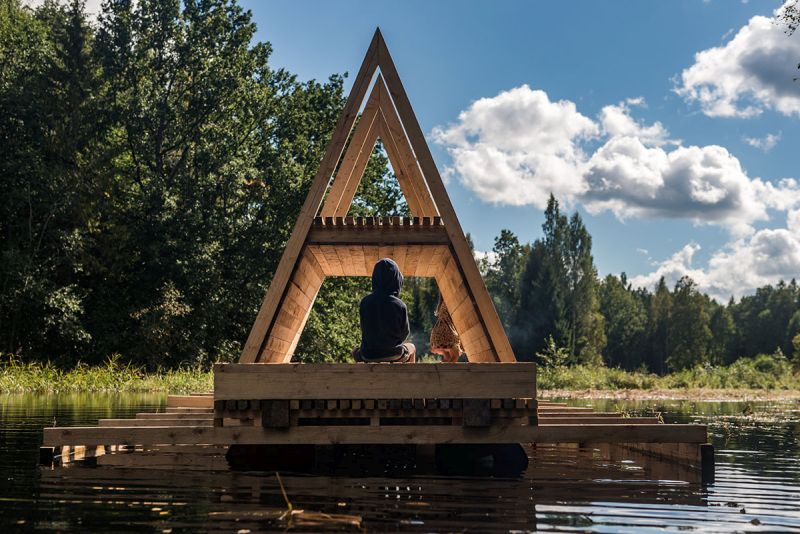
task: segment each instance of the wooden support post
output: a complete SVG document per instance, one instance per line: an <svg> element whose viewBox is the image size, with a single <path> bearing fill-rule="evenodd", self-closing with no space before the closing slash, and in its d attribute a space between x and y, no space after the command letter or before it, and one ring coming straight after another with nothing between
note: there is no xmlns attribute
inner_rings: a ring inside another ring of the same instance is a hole
<svg viewBox="0 0 800 534"><path fill-rule="evenodd" d="M290 424L290 405L288 400L263 400L261 403L261 423L263 428L289 428Z"/></svg>
<svg viewBox="0 0 800 534"><path fill-rule="evenodd" d="M700 450L701 473L702 484L713 484L715 480L715 453L714 446L709 443L704 443L699 446Z"/></svg>
<svg viewBox="0 0 800 534"><path fill-rule="evenodd" d="M489 399L464 399L463 418L463 425L466 427L482 427L489 426L492 421Z"/></svg>

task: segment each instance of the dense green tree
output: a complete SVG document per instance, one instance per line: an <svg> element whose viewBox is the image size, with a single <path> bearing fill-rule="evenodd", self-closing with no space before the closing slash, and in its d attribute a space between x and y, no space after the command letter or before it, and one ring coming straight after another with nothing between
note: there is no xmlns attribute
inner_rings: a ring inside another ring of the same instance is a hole
<svg viewBox="0 0 800 534"><path fill-rule="evenodd" d="M619 277L608 274L599 286L600 311L605 319L605 331L607 342L604 352L605 362L609 365L630 370L640 367L643 362L642 357L642 352L645 348L643 341L647 326L647 311L642 301L632 289L624 273Z"/></svg>
<svg viewBox="0 0 800 534"><path fill-rule="evenodd" d="M731 350L735 339L736 329L733 318L728 306L719 305L713 304L709 325L711 333L711 339L709 349L712 362L716 364L723 364L730 363Z"/></svg>
<svg viewBox="0 0 800 534"><path fill-rule="evenodd" d="M556 344L567 348L574 362L599 363L602 349L605 345L605 333L596 290L597 276L591 252L591 237L577 212L570 218L561 213L557 200L551 195L546 211L543 226L543 238L532 245L520 279L518 312L512 323L512 338L517 349L524 354L536 354L545 348L545 338L552 336Z"/></svg>
<svg viewBox="0 0 800 534"><path fill-rule="evenodd" d="M669 325L672 314L672 296L666 284L664 277L660 277L650 301L647 332L650 349L648 356L648 366L652 371L662 374L666 372L666 366L667 358L670 353Z"/></svg>
<svg viewBox="0 0 800 534"><path fill-rule="evenodd" d="M669 351L666 363L668 368L672 371L684 369L694 365L708 362L708 350L711 339L711 331L709 327L709 316L707 308L707 297L698 291L695 282L687 276L683 276L677 283L673 294L671 314L667 332Z"/></svg>
<svg viewBox="0 0 800 534"><path fill-rule="evenodd" d="M3 0L0 4L0 192L0 232L3 237L0 271L0 350L21 353L43 353L55 355L84 351L93 339L84 322L86 290L79 284L85 268L82 228L91 222L92 203L96 202L98 191L93 182L99 174L97 153L105 150L105 126L99 118L93 97L101 89L96 65L90 53L91 35L80 5L75 2L68 7L48 2L34 12L15 0Z"/></svg>
<svg viewBox="0 0 800 534"><path fill-rule="evenodd" d="M533 360L535 355L545 349L546 338L556 335L557 321L562 309L556 293L553 272L548 261L547 251L543 241L537 240L533 243L520 279L520 301L511 331L511 342L517 358L528 361Z"/></svg>
<svg viewBox="0 0 800 534"><path fill-rule="evenodd" d="M510 329L513 318L519 307L520 277L525 265L531 246L520 244L516 235L504 228L495 240L492 251L495 258L493 263L487 264L484 270L485 281L499 315L506 329Z"/></svg>

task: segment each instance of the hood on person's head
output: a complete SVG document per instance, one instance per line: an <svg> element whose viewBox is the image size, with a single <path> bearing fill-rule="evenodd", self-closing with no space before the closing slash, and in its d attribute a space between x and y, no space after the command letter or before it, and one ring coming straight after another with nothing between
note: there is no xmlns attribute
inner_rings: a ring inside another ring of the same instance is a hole
<svg viewBox="0 0 800 534"><path fill-rule="evenodd" d="M372 288L373 292L378 294L399 296L404 280L403 276L396 262L389 258L385 258L380 260L375 264L372 275Z"/></svg>

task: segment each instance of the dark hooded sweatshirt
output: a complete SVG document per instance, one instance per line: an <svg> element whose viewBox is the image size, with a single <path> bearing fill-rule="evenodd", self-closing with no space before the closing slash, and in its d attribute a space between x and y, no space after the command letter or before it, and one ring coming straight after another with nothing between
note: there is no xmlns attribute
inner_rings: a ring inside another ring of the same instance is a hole
<svg viewBox="0 0 800 534"><path fill-rule="evenodd" d="M360 322L362 334L361 353L364 359L377 359L401 355L402 347L410 332L406 305L399 298L404 279L397 264L392 259L381 259L375 265L372 275L372 293L363 298L360 304Z"/></svg>

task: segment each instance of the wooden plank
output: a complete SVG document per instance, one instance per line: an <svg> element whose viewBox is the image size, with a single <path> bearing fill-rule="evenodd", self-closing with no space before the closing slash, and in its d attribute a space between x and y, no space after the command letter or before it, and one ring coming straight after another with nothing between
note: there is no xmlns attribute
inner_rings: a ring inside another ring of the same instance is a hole
<svg viewBox="0 0 800 534"><path fill-rule="evenodd" d="M343 276L344 274L343 266L339 257L334 247L330 245L320 245L319 248L326 261L329 271L325 273L329 276Z"/></svg>
<svg viewBox="0 0 800 534"><path fill-rule="evenodd" d="M261 423L264 428L288 428L290 425L290 417L289 400L267 400L261 402Z"/></svg>
<svg viewBox="0 0 800 534"><path fill-rule="evenodd" d="M206 419L211 420L213 417L213 412L199 413L177 413L155 412L142 412L135 415L136 419Z"/></svg>
<svg viewBox="0 0 800 534"><path fill-rule="evenodd" d="M367 272L367 276L371 276L375 265L380 258L379 252L380 250L378 246L374 245L363 245L364 254L365 270Z"/></svg>
<svg viewBox="0 0 800 534"><path fill-rule="evenodd" d="M444 227L403 226L385 225L369 227L346 227L342 229L338 229L320 225L312 227L308 237L308 245L363 245L367 244L378 245L448 245L450 240Z"/></svg>
<svg viewBox="0 0 800 534"><path fill-rule="evenodd" d="M465 277L468 286L476 302L482 319L486 325L492 344L500 361L517 361L473 257L464 233L419 124L382 36L378 29L378 62L391 97L421 168L429 189L451 239L451 243Z"/></svg>
<svg viewBox="0 0 800 534"><path fill-rule="evenodd" d="M280 399L415 398L469 398L536 397L536 365L532 363L500 364L425 364L407 365L385 364L286 364L255 365L239 364L214 364L215 399L267 398Z"/></svg>
<svg viewBox="0 0 800 534"><path fill-rule="evenodd" d="M344 276L351 276L355 275L355 271L352 257L348 246L334 246L332 247L336 254L340 262L342 270Z"/></svg>
<svg viewBox="0 0 800 534"><path fill-rule="evenodd" d="M365 265L365 258L363 245L359 244L349 246L351 256L353 259L353 272L355 276L371 276L371 271L367 272Z"/></svg>
<svg viewBox="0 0 800 534"><path fill-rule="evenodd" d="M305 248L314 256L321 268L325 276L331 276L332 274L331 268L328 264L326 258L321 249L318 245L309 245Z"/></svg>
<svg viewBox="0 0 800 534"><path fill-rule="evenodd" d="M417 274L422 247L421 245L410 245L407 247L406 256L405 269L402 273L406 276L416 276Z"/></svg>
<svg viewBox="0 0 800 534"><path fill-rule="evenodd" d="M378 120L383 122L386 136L392 138L398 158L402 163L409 179L409 184L413 189L420 207L419 211L412 211L413 215L424 217L431 217L439 215L437 208L423 177L409 140L386 87L382 84L379 95L380 103L380 115Z"/></svg>
<svg viewBox="0 0 800 534"><path fill-rule="evenodd" d="M539 418L539 425L549 425L574 424L578 425L593 424L604 424L608 425L615 424L658 424L660 420L656 417L593 417L589 415L576 417L543 417L540 413Z"/></svg>
<svg viewBox="0 0 800 534"><path fill-rule="evenodd" d="M209 413L213 413L212 409L201 408L189 407L167 407L165 410L166 413L188 413L192 414Z"/></svg>
<svg viewBox="0 0 800 534"><path fill-rule="evenodd" d="M116 419L100 419L97 426L104 427L109 427L132 426L136 427L143 426L211 426L213 420L211 417L205 418L156 418Z"/></svg>
<svg viewBox="0 0 800 534"><path fill-rule="evenodd" d="M378 134L381 139L404 196L409 207L409 211L413 214L418 214L422 213L422 208L416 191L409 175L409 171L397 148L395 139L391 136L382 113L378 112L377 117Z"/></svg>
<svg viewBox="0 0 800 534"><path fill-rule="evenodd" d="M437 248L442 248L444 247L427 246L419 247L419 257L417 261L417 266L415 276L422 277L432 277L436 272L430 267L433 261L434 254Z"/></svg>
<svg viewBox="0 0 800 534"><path fill-rule="evenodd" d="M393 252L392 256L395 261L402 272L405 272L406 268L407 246L405 243L400 245L396 245L392 246Z"/></svg>
<svg viewBox="0 0 800 534"><path fill-rule="evenodd" d="M706 425L678 424L630 425L570 425L524 426L508 424L497 424L483 429L458 426L350 426L328 427L310 426L285 429L271 429L258 426L224 427L64 427L45 428L43 434L43 446L76 445L88 445L114 443L124 445L149 444L201 444L218 445L241 444L344 444L352 443L367 444L391 443L400 444L460 443L690 443L700 444L707 441Z"/></svg>
<svg viewBox="0 0 800 534"><path fill-rule="evenodd" d="M169 395L167 399L167 407L185 407L208 408L213 408L213 398L206 396Z"/></svg>
<svg viewBox="0 0 800 534"><path fill-rule="evenodd" d="M379 136L379 128L377 122L373 120L367 135L367 141L363 147L359 152L343 191L335 212L337 216L345 216L348 212L367 166L372 155ZM377 97L375 88L379 86L380 80L376 80L373 90L369 98Z"/></svg>
<svg viewBox="0 0 800 534"><path fill-rule="evenodd" d="M357 168L365 165L372 153L378 136L378 127L375 123L379 106L379 96L376 90L377 82L373 87L367 101L363 112L356 126L327 196L320 210L320 217L346 216L352 196L347 200L348 191L354 182L353 193L364 171L357 173Z"/></svg>
<svg viewBox="0 0 800 534"><path fill-rule="evenodd" d="M239 361L243 363L252 363L259 359L265 339L281 300L311 225L320 207L332 174L339 160L377 65L380 34L376 31L354 82L349 96L335 128L319 168L299 214L293 230L244 346Z"/></svg>
<svg viewBox="0 0 800 534"><path fill-rule="evenodd" d="M490 425L492 421L492 416L490 408L490 399L474 399L471 398L463 400L463 425L467 427L485 427Z"/></svg>

